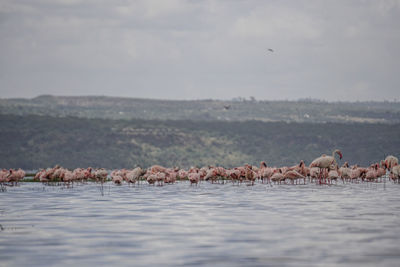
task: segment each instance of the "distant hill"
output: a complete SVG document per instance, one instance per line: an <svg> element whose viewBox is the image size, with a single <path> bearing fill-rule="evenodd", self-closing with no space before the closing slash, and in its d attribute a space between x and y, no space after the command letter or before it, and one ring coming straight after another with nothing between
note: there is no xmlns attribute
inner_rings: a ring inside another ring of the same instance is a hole
<svg viewBox="0 0 400 267"><path fill-rule="evenodd" d="M0 99L0 114L27 115L48 115L56 117L63 117L72 116L84 118L125 119L167 120L224 121L244 121L248 120L271 121L302 122L320 123L329 122L352 123L400 123L400 102L327 102L312 100L288 101L262 101L239 99L229 101L213 100L191 100L185 101L163 100L93 96L68 97L44 95L31 99Z"/></svg>
<svg viewBox="0 0 400 267"><path fill-rule="evenodd" d="M252 121L230 122L225 121L145 120L138 119L126 120L93 119L70 117L61 118L57 117L30 115L20 116L2 114L0 118L0 168L20 167L27 169L34 169L53 166L57 164L70 168L80 167L131 168L139 164L144 168L154 164L184 167L210 165L220 165L228 167L236 166L246 163L257 164L264 159L268 164L277 166L294 164L303 159L308 164L314 158L324 153L330 154L333 149L338 148L342 150L345 161L366 165L379 160L390 154L398 155L400 148L400 124L356 123L352 124L336 123L297 123ZM41 101L39 98L34 100L22 100L30 104ZM84 111L93 110L94 106L88 105L92 107ZM44 107L39 103L38 107ZM61 104L55 104L58 108ZM50 99L42 100L46 102Z"/></svg>

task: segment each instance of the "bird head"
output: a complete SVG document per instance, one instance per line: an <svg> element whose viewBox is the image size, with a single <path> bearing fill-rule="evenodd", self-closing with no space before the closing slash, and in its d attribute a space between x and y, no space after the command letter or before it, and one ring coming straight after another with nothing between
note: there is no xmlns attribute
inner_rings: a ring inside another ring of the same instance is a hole
<svg viewBox="0 0 400 267"><path fill-rule="evenodd" d="M267 165L263 160L261 163L262 168L263 167L267 167Z"/></svg>
<svg viewBox="0 0 400 267"><path fill-rule="evenodd" d="M342 155L341 151L337 149L337 150L334 151L339 155L339 157L341 160L343 156Z"/></svg>

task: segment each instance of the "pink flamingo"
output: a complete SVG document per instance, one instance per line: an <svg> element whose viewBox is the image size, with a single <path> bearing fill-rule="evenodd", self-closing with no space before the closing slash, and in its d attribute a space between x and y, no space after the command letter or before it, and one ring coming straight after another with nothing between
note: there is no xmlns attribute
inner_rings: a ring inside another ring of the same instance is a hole
<svg viewBox="0 0 400 267"><path fill-rule="evenodd" d="M256 177L255 172L254 174L253 167L251 165L247 164L245 164L245 178L246 180L251 182L251 185L255 185L254 184Z"/></svg>
<svg viewBox="0 0 400 267"><path fill-rule="evenodd" d="M400 176L400 165L399 165L396 163L395 163L391 170L390 176L392 180L396 182L397 181L398 183Z"/></svg>
<svg viewBox="0 0 400 267"><path fill-rule="evenodd" d="M241 174L239 170L235 168L234 169L228 170L227 173L228 176L231 180L233 184L237 181L239 182L239 179Z"/></svg>
<svg viewBox="0 0 400 267"><path fill-rule="evenodd" d="M270 179L271 181L281 183L281 181L284 181L285 179L282 173L281 169L276 169Z"/></svg>
<svg viewBox="0 0 400 267"><path fill-rule="evenodd" d="M338 167L336 164L336 168L331 170L329 170L328 175L328 179L329 183L332 183L333 180L334 182L335 180L336 184L339 177Z"/></svg>
<svg viewBox="0 0 400 267"><path fill-rule="evenodd" d="M368 181L372 181L376 180L378 174L377 169L378 169L376 164L375 164L371 166L370 166L367 170L365 174L365 179Z"/></svg>
<svg viewBox="0 0 400 267"><path fill-rule="evenodd" d="M162 186L166 177L166 174L163 172L158 172L154 175L156 175L156 181L157 181L159 186Z"/></svg>
<svg viewBox="0 0 400 267"><path fill-rule="evenodd" d="M206 167L202 167L199 171L200 176L200 180L204 180L204 179L207 174L208 168Z"/></svg>
<svg viewBox="0 0 400 267"><path fill-rule="evenodd" d="M189 173L188 176L189 182L190 180L191 185L194 184L198 185L197 184L199 183L200 179L200 173Z"/></svg>
<svg viewBox="0 0 400 267"><path fill-rule="evenodd" d="M187 179L188 177L188 172L183 169L182 169L178 171L178 175L177 176L180 180Z"/></svg>
<svg viewBox="0 0 400 267"><path fill-rule="evenodd" d="M205 181L211 180L212 184L213 183L218 179L218 169L214 167L212 169L211 167L207 173L207 174L204 178Z"/></svg>
<svg viewBox="0 0 400 267"><path fill-rule="evenodd" d="M337 149L332 152L332 156L323 155L313 160L309 167L311 168L313 167L317 167L321 169L320 178L319 183L321 183L321 178L326 178L327 176L327 174L323 174L324 172L328 173L328 171L331 167L332 166L337 166L337 164L335 158L335 154L338 154L340 159L342 159L342 154L340 150Z"/></svg>
<svg viewBox="0 0 400 267"><path fill-rule="evenodd" d="M86 180L93 179L94 177L93 172L92 174L92 169L93 168L89 167L85 170L84 171L84 179Z"/></svg>
<svg viewBox="0 0 400 267"><path fill-rule="evenodd" d="M308 168L310 169L310 178L311 182L315 179L316 179L321 176L321 169L317 167Z"/></svg>
<svg viewBox="0 0 400 267"><path fill-rule="evenodd" d="M40 182L45 183L50 182L50 180L48 172L45 168L44 170L42 170L39 174L39 180Z"/></svg>
<svg viewBox="0 0 400 267"><path fill-rule="evenodd" d="M289 170L294 170L304 176L307 176L307 169L303 160L301 160L299 164L291 167L290 166Z"/></svg>
<svg viewBox="0 0 400 267"><path fill-rule="evenodd" d="M73 172L68 170L66 170L63 174L62 180L63 182L68 184L74 181L75 178Z"/></svg>
<svg viewBox="0 0 400 267"><path fill-rule="evenodd" d="M9 175L7 177L10 183L11 181L12 183L17 181L17 176L14 169L9 169Z"/></svg>
<svg viewBox="0 0 400 267"><path fill-rule="evenodd" d="M122 184L123 180L123 177L119 175L116 175L112 177L112 180L114 183L119 185Z"/></svg>
<svg viewBox="0 0 400 267"><path fill-rule="evenodd" d="M392 167L398 164L398 158L392 155L390 155L386 157L384 163L385 161L385 164L386 168L390 171Z"/></svg>
<svg viewBox="0 0 400 267"><path fill-rule="evenodd" d="M95 170L94 174L94 178L98 181L100 181L102 183L106 181L107 179L108 173L106 169L102 168L100 169Z"/></svg>
<svg viewBox="0 0 400 267"><path fill-rule="evenodd" d="M378 177L381 178L384 176L385 176L386 172L386 170L381 166L383 166L381 161L381 164L377 164L378 170L377 168Z"/></svg>
<svg viewBox="0 0 400 267"><path fill-rule="evenodd" d="M356 181L361 178L363 182L367 171L367 169L360 167L359 167L356 165L352 167L352 169L350 173L350 177L352 181L356 180Z"/></svg>
<svg viewBox="0 0 400 267"><path fill-rule="evenodd" d="M339 174L339 175L343 181L344 182L345 180L349 180L351 177L350 178L351 170L349 167L349 166L348 162L346 162L341 166L343 167L340 167L338 172Z"/></svg>
<svg viewBox="0 0 400 267"><path fill-rule="evenodd" d="M177 175L177 173L174 169L168 168L166 171L166 176L164 180L164 183L168 183L170 184L175 183Z"/></svg>
<svg viewBox="0 0 400 267"><path fill-rule="evenodd" d="M0 183L8 182L7 176L9 175L9 171L5 169L2 169L0 172Z"/></svg>
<svg viewBox="0 0 400 267"><path fill-rule="evenodd" d="M125 176L127 181L134 184L138 181L143 172L143 170L139 167L136 168L132 170L128 171L127 171Z"/></svg>
<svg viewBox="0 0 400 267"><path fill-rule="evenodd" d="M283 177L286 181L286 179L290 179L293 185L294 184L295 180L297 184L297 179L299 179L299 178L304 180L304 183L305 185L306 177L295 170L290 170L288 171L287 172L283 174Z"/></svg>
<svg viewBox="0 0 400 267"><path fill-rule="evenodd" d="M76 168L78 169L74 169L73 172L74 175L76 180L80 180L81 181L85 179L85 170L82 168Z"/></svg>
<svg viewBox="0 0 400 267"><path fill-rule="evenodd" d="M149 184L155 184L155 183L157 180L157 176L154 174L149 174L146 179Z"/></svg>
<svg viewBox="0 0 400 267"><path fill-rule="evenodd" d="M274 170L273 168L268 167L266 163L263 160L260 164L259 175L259 177L264 184L264 181L266 178L268 182L269 180L273 174Z"/></svg>
<svg viewBox="0 0 400 267"><path fill-rule="evenodd" d="M150 167L151 172L154 173L161 172L165 172L166 170L166 168L159 165L152 165L154 166Z"/></svg>

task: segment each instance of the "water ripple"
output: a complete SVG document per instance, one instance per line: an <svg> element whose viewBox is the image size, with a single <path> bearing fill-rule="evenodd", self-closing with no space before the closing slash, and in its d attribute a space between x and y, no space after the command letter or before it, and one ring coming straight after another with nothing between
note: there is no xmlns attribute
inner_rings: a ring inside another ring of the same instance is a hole
<svg viewBox="0 0 400 267"><path fill-rule="evenodd" d="M358 184L330 186L304 185L298 186L257 184L253 187L211 184L203 183L196 187L184 182L169 186L116 186L110 183L105 184L102 192L98 184L83 184L68 188L60 186L46 186L36 183L27 183L10 188L0 194L0 263L6 266L66 266L75 264L107 266L111 265L130 266L162 265L167 266L308 266L342 265L355 266L398 266L400 259L398 245L400 241L399 207L400 200L399 187L395 185L374 185Z"/></svg>

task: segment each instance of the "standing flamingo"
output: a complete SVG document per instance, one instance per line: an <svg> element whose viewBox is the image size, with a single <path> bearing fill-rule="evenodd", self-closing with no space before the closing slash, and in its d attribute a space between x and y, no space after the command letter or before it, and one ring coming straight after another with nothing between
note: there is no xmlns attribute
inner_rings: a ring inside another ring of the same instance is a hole
<svg viewBox="0 0 400 267"><path fill-rule="evenodd" d="M349 180L350 178L351 168L350 170L348 162L345 162L339 170L339 174L343 181L344 182L345 180Z"/></svg>
<svg viewBox="0 0 400 267"><path fill-rule="evenodd" d="M304 180L304 185L306 181L306 177L295 170L290 170L285 173L284 174L283 176L285 180L288 179L290 180L293 185L296 180L296 185L297 183L297 179L299 179L299 178Z"/></svg>
<svg viewBox="0 0 400 267"><path fill-rule="evenodd" d="M397 181L398 183L400 176L400 165L396 164L392 167L392 169L390 174L392 179L392 180L396 182Z"/></svg>
<svg viewBox="0 0 400 267"><path fill-rule="evenodd" d="M327 173L331 167L333 164L333 166L337 166L337 164L335 158L335 154L338 154L340 159L342 159L342 154L340 150L337 149L332 152L332 156L323 155L313 160L309 167L311 168L313 167L317 167L321 169L322 171L320 174L320 181L319 181L321 184L321 178L324 178L324 180L327 176L328 175L323 173L324 171Z"/></svg>
<svg viewBox="0 0 400 267"><path fill-rule="evenodd" d="M282 173L281 169L276 169L270 179L273 182L275 182L282 183L280 182L285 180L285 179Z"/></svg>
<svg viewBox="0 0 400 267"><path fill-rule="evenodd" d="M194 172L188 174L188 178L191 184L192 186L192 184L196 184L196 186L199 182L200 178L200 173L192 173Z"/></svg>
<svg viewBox="0 0 400 267"><path fill-rule="evenodd" d="M378 166L376 163L375 165L371 165L367 170L367 171L365 175L365 179L368 181L374 181L378 176L378 171L377 173L378 167Z"/></svg>
<svg viewBox="0 0 400 267"><path fill-rule="evenodd" d="M107 179L108 173L106 169L102 168L100 169L95 170L94 175L94 179L95 177L96 181L100 181L102 183L106 181Z"/></svg>
<svg viewBox="0 0 400 267"><path fill-rule="evenodd" d="M63 175L62 181L66 184L69 184L74 181L74 177L75 179L73 172L68 170L64 172Z"/></svg>
<svg viewBox="0 0 400 267"><path fill-rule="evenodd" d="M5 169L2 169L0 172L0 183L3 183L8 181L7 176L8 178L9 172L9 171Z"/></svg>
<svg viewBox="0 0 400 267"><path fill-rule="evenodd" d="M149 174L146 179L149 184L153 184L154 185L157 180L157 176L154 174Z"/></svg>
<svg viewBox="0 0 400 267"><path fill-rule="evenodd" d="M337 165L336 168L333 169L328 172L328 179L329 183L332 183L333 179L337 184L337 180L339 177L339 171L338 171L339 169Z"/></svg>
<svg viewBox="0 0 400 267"><path fill-rule="evenodd" d="M386 157L384 163L385 161L385 164L386 168L390 171L392 167L398 164L398 158L394 156L390 155Z"/></svg>
<svg viewBox="0 0 400 267"><path fill-rule="evenodd" d="M112 177L112 180L114 183L119 185L122 184L123 180L124 180L122 176L118 175L116 175Z"/></svg>

